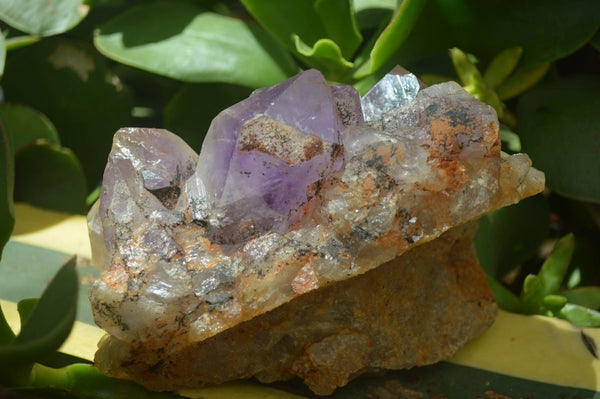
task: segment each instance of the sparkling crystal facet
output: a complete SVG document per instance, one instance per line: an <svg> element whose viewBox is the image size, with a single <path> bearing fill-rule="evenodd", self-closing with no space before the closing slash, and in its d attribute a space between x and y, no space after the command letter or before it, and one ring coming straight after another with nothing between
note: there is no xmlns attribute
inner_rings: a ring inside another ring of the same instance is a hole
<svg viewBox="0 0 600 399"><path fill-rule="evenodd" d="M394 70L387 74L364 95L361 102L365 121L372 121L379 120L387 112L394 109L403 107L411 102L416 96L420 87L420 83L416 76L410 73L404 73L400 70Z"/></svg>

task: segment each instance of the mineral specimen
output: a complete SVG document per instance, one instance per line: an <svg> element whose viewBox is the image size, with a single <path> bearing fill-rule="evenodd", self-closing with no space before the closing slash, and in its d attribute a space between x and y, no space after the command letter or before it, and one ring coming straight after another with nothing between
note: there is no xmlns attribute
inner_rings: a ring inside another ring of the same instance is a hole
<svg viewBox="0 0 600 399"><path fill-rule="evenodd" d="M88 215L95 264L102 269L102 276L89 291L96 322L110 334L101 343L95 362L107 374L136 380L156 391L198 386L254 376L265 382L300 376L315 393L326 394L367 370L407 368L446 359L492 323L497 308L472 250L473 222L484 214L543 190L544 178L524 154L501 154L496 113L452 82L418 90L418 81L412 76L388 76L362 100L351 86L329 86L318 71L309 70L276 86L261 90L216 116L198 157L175 135L159 129L122 129L117 132L105 173L100 200Z"/></svg>

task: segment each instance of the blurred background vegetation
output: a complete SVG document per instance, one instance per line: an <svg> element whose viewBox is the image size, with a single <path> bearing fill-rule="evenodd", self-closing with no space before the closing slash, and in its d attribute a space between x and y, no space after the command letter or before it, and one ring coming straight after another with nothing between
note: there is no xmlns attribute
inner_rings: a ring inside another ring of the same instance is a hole
<svg viewBox="0 0 600 399"><path fill-rule="evenodd" d="M404 66L429 84L455 79L474 95L493 106L499 114L504 151L529 153L535 166L546 173L547 192L483 218L476 242L477 252L503 307L517 311L558 315L567 303L594 311L600 309L600 23L600 3L596 0L296 0L244 0L240 1L188 0L155 1L137 0L0 0L0 60L2 99L0 106L0 249L8 239L14 222L12 200L60 211L84 214L96 199L114 132L121 126L162 127L181 136L198 152L211 120L221 110L247 97L253 89L276 84L306 68L319 68L329 81L354 85L363 94L396 64ZM541 291L533 289L544 279L543 269L536 284L534 277L545 260L549 271L563 283ZM569 233L558 256L551 262L546 260L557 239ZM600 325L600 312L592 313L581 325Z"/></svg>

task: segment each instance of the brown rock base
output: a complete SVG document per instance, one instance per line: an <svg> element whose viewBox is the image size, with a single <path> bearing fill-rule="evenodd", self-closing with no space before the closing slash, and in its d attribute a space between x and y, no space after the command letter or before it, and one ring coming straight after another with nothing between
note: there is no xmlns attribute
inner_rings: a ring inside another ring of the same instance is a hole
<svg viewBox="0 0 600 399"><path fill-rule="evenodd" d="M175 353L147 350L143 345L131 346L111 336L103 340L96 356L97 366L107 374L136 380L153 390L171 390L184 387L199 387L237 379L255 377L264 383L300 377L317 394L326 395L364 372L383 369L403 369L434 363L452 356L467 342L480 334L493 323L497 310L495 301L474 253L472 243L476 222L454 228L435 240L412 249L394 260L364 274L300 296L288 303L203 341L194 343Z"/></svg>

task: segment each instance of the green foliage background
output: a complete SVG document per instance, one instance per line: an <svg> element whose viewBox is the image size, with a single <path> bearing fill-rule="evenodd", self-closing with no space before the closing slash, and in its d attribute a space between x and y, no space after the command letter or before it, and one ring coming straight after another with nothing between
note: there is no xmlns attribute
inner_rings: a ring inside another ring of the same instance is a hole
<svg viewBox="0 0 600 399"><path fill-rule="evenodd" d="M51 2L39 0L0 0L0 64L2 96L0 109L0 252L14 227L13 201L24 201L49 209L84 214L96 198L114 132L121 126L163 127L181 136L198 152L212 118L221 110L247 97L253 89L275 84L305 69L318 68L329 81L354 85L363 94L395 65L402 65L429 83L452 79L460 82L467 90L496 109L502 123L503 149L508 152L526 152L547 177L547 192L483 218L476 242L479 257L501 306L511 310L564 317L579 325L600 326L600 159L600 5L597 0L293 0L253 0L231 1L205 0L66 0Z"/></svg>

